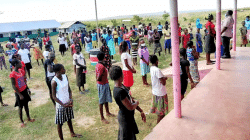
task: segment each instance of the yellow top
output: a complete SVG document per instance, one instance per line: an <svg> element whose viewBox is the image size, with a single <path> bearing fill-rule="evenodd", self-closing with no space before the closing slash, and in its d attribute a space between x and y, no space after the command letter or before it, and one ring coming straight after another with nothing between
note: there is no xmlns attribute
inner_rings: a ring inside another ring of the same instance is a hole
<svg viewBox="0 0 250 140"><path fill-rule="evenodd" d="M170 32L168 30L164 29L163 30L163 35L165 36L165 40L172 38L171 37Z"/></svg>
<svg viewBox="0 0 250 140"><path fill-rule="evenodd" d="M118 34L117 31L113 31L114 38L118 38Z"/></svg>

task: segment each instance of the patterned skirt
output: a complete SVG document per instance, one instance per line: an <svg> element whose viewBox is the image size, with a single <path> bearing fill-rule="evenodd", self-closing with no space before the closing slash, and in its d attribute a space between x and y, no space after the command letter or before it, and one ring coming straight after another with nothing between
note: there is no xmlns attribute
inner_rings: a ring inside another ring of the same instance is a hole
<svg viewBox="0 0 250 140"><path fill-rule="evenodd" d="M242 41L242 45L244 45L248 44L247 36L246 35L241 37Z"/></svg>
<svg viewBox="0 0 250 140"><path fill-rule="evenodd" d="M200 77L198 69L198 61L196 60L192 61L190 61L190 73L192 78L194 82L195 83L199 83L200 81Z"/></svg>
<svg viewBox="0 0 250 140"><path fill-rule="evenodd" d="M58 104L57 104L56 108L55 123L56 124L64 125L63 124L63 123L72 119L74 119L74 117L73 108L71 107L65 108Z"/></svg>
<svg viewBox="0 0 250 140"><path fill-rule="evenodd" d="M141 75L144 76L148 73L150 73L150 67L145 63L140 63Z"/></svg>
<svg viewBox="0 0 250 140"><path fill-rule="evenodd" d="M152 97L152 101L151 108L150 112L153 113L157 114L158 115L162 115L160 116L165 115L169 114L168 113L168 99L167 94L163 96L159 96L153 95Z"/></svg>
<svg viewBox="0 0 250 140"><path fill-rule="evenodd" d="M44 59L43 55L40 49L38 48L34 48L34 56L35 60L37 60Z"/></svg>
<svg viewBox="0 0 250 140"><path fill-rule="evenodd" d="M202 41L198 41L198 43L196 43L196 50L197 52L202 53L203 52L203 45L202 45ZM199 47L200 44L200 47ZM199 44L198 44L199 43Z"/></svg>

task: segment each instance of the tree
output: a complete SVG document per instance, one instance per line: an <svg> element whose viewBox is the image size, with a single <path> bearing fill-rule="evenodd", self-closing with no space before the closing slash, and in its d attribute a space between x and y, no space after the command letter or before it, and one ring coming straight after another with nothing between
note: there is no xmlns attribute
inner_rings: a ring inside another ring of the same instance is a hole
<svg viewBox="0 0 250 140"><path fill-rule="evenodd" d="M143 19L142 18L136 15L134 15L133 18L134 21L139 22Z"/></svg>
<svg viewBox="0 0 250 140"><path fill-rule="evenodd" d="M166 13L162 15L163 19L166 20L167 20L167 19L170 15L167 13Z"/></svg>
<svg viewBox="0 0 250 140"><path fill-rule="evenodd" d="M187 21L187 18L185 17L182 18L184 19L182 20Z"/></svg>
<svg viewBox="0 0 250 140"><path fill-rule="evenodd" d="M114 26L116 27L118 24L116 20L117 19L112 19L111 22L113 25Z"/></svg>

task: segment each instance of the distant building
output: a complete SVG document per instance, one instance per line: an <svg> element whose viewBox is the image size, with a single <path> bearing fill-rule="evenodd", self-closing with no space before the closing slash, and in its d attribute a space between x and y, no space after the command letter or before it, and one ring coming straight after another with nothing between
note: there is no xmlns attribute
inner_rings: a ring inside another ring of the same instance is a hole
<svg viewBox="0 0 250 140"><path fill-rule="evenodd" d="M7 41L8 41L10 37L21 36L25 36L23 35L27 34L29 38L33 38L37 37L38 33L38 30L40 30L41 34L41 36L44 36L44 33L50 33L51 36L57 34L58 34L58 29L61 25L60 23L55 20L44 20L42 21L36 21L18 22L4 23L0 23L0 42Z"/></svg>
<svg viewBox="0 0 250 140"><path fill-rule="evenodd" d="M71 22L67 22L61 25L61 27L59 27L59 32L64 33L72 33L74 29L76 32L78 30L82 30L84 27L86 30L86 25L79 21L73 21Z"/></svg>

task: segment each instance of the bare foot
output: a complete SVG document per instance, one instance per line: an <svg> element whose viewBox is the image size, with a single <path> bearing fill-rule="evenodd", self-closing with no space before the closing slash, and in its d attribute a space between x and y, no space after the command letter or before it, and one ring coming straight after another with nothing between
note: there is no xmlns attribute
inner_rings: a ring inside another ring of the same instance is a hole
<svg viewBox="0 0 250 140"><path fill-rule="evenodd" d="M147 83L143 84L145 87L149 87L150 85Z"/></svg>
<svg viewBox="0 0 250 140"><path fill-rule="evenodd" d="M2 106L8 106L8 104L2 104Z"/></svg>
<svg viewBox="0 0 250 140"><path fill-rule="evenodd" d="M84 137L80 134L71 134L71 137L83 138L81 137Z"/></svg>
<svg viewBox="0 0 250 140"><path fill-rule="evenodd" d="M110 113L107 113L107 116L110 117L115 117L115 115Z"/></svg>
<svg viewBox="0 0 250 140"><path fill-rule="evenodd" d="M26 125L23 123L21 123L21 128L24 128Z"/></svg>
<svg viewBox="0 0 250 140"><path fill-rule="evenodd" d="M105 119L100 120L105 124L109 124L109 122Z"/></svg>
<svg viewBox="0 0 250 140"><path fill-rule="evenodd" d="M36 120L34 119L28 119L28 121L33 122Z"/></svg>
<svg viewBox="0 0 250 140"><path fill-rule="evenodd" d="M213 65L213 63L209 62L211 63L207 63L206 65Z"/></svg>

